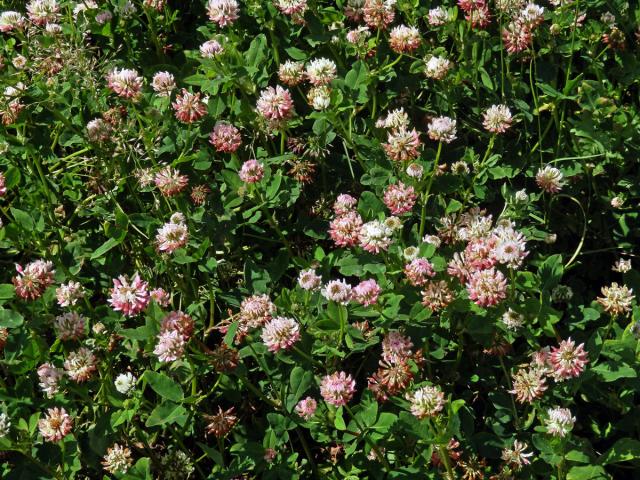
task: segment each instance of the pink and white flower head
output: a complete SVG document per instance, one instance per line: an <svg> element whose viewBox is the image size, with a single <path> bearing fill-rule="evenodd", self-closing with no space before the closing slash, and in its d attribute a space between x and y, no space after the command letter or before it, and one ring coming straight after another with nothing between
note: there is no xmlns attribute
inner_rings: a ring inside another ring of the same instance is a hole
<svg viewBox="0 0 640 480"><path fill-rule="evenodd" d="M321 295L328 300L344 305L347 305L352 298L352 287L343 279L341 280L333 280L328 282L321 290Z"/></svg>
<svg viewBox="0 0 640 480"><path fill-rule="evenodd" d="M429 57L425 64L425 74L427 78L431 78L437 80L442 80L448 73L452 66L452 62L444 57L435 55Z"/></svg>
<svg viewBox="0 0 640 480"><path fill-rule="evenodd" d="M368 306L372 305L376 303L381 292L381 288L375 280L369 279L361 282L353 288L352 292L352 296L354 300L363 305Z"/></svg>
<svg viewBox="0 0 640 480"><path fill-rule="evenodd" d="M346 213L338 216L330 222L329 234L331 238L337 246L347 247L356 245L359 241L359 235L362 224L362 217L355 211L350 211Z"/></svg>
<svg viewBox="0 0 640 480"><path fill-rule="evenodd" d="M315 399L309 396L299 401L295 408L295 411L298 415L306 420L310 420L316 412L317 407L317 403Z"/></svg>
<svg viewBox="0 0 640 480"><path fill-rule="evenodd" d="M177 170L168 165L166 165L157 172L154 177L154 182L156 186L164 196L172 197L176 195L185 189L188 185L188 177L182 174Z"/></svg>
<svg viewBox="0 0 640 480"><path fill-rule="evenodd" d="M469 10L465 16L465 19L468 20L473 28L479 28L481 29L486 27L490 24L491 20L491 14L487 5L480 2L476 2L471 10Z"/></svg>
<svg viewBox="0 0 640 480"><path fill-rule="evenodd" d="M146 309L149 303L150 299L148 288L148 283L142 280L137 272L134 277L130 280L126 277L122 275L113 280L113 287L111 290L111 297L108 301L114 310L122 312L125 316L133 316L141 312Z"/></svg>
<svg viewBox="0 0 640 480"><path fill-rule="evenodd" d="M26 20L23 15L17 12L13 11L5 11L0 14L0 32L4 33L22 29L26 25Z"/></svg>
<svg viewBox="0 0 640 480"><path fill-rule="evenodd" d="M544 20L544 8L534 3L529 2L525 5L520 12L518 17L519 21L531 28L534 28L541 24Z"/></svg>
<svg viewBox="0 0 640 480"><path fill-rule="evenodd" d="M560 192L564 184L563 181L563 173L558 169L548 165L536 172L536 182L543 191L550 193L556 193Z"/></svg>
<svg viewBox="0 0 640 480"><path fill-rule="evenodd" d="M416 163L412 163L407 166L406 170L406 174L410 177L419 180L421 179L424 173L424 167L421 165Z"/></svg>
<svg viewBox="0 0 640 480"><path fill-rule="evenodd" d="M446 24L450 20L448 12L445 8L440 6L429 10L428 15L428 23L432 26L440 26Z"/></svg>
<svg viewBox="0 0 640 480"><path fill-rule="evenodd" d="M494 243L492 255L499 263L507 265L510 268L516 269L520 267L528 254L526 247L526 241L523 235L515 230L511 227L497 227L494 231Z"/></svg>
<svg viewBox="0 0 640 480"><path fill-rule="evenodd" d="M529 459L534 453L525 451L528 447L528 443L514 440L512 447L503 449L501 456L502 460L511 468L515 471L517 471L525 465L529 465L531 463Z"/></svg>
<svg viewBox="0 0 640 480"><path fill-rule="evenodd" d="M435 312L438 312L446 307L452 302L455 297L448 284L443 280L428 282L422 292L422 305L430 309Z"/></svg>
<svg viewBox="0 0 640 480"><path fill-rule="evenodd" d="M131 449L116 443L108 448L106 453L103 458L102 464L106 472L114 475L127 473L133 462L131 455Z"/></svg>
<svg viewBox="0 0 640 480"><path fill-rule="evenodd" d="M26 7L29 19L37 26L44 26L49 23L53 23L57 20L59 9L60 8L57 0L31 0Z"/></svg>
<svg viewBox="0 0 640 480"><path fill-rule="evenodd" d="M59 390L59 384L63 377L64 371L50 363L44 363L38 367L37 372L39 379L39 386L48 398L52 398Z"/></svg>
<svg viewBox="0 0 640 480"><path fill-rule="evenodd" d="M411 186L407 186L401 182L400 183L388 186L384 195L384 202L385 204L393 215L399 215L410 212L413 208L415 204L416 198L415 189Z"/></svg>
<svg viewBox="0 0 640 480"><path fill-rule="evenodd" d="M302 82L304 75L304 63L295 61L289 60L279 66L278 75L279 81L288 86L293 86L297 85Z"/></svg>
<svg viewBox="0 0 640 480"><path fill-rule="evenodd" d="M516 20L509 23L502 31L502 38L505 48L509 54L513 54L524 51L531 45L533 36L531 29L528 25L520 21Z"/></svg>
<svg viewBox="0 0 640 480"><path fill-rule="evenodd" d="M64 363L64 367L67 374L73 381L80 383L87 381L97 369L97 359L91 350L85 347L81 347L76 351L70 353Z"/></svg>
<svg viewBox="0 0 640 480"><path fill-rule="evenodd" d="M340 194L337 198L333 205L333 209L336 215L343 215L354 210L355 210L358 202L356 198L348 194Z"/></svg>
<svg viewBox="0 0 640 480"><path fill-rule="evenodd" d="M57 301L59 306L64 307L75 305L80 299L84 298L85 293L84 289L80 283L73 281L71 281L66 284L62 284L56 290L56 295Z"/></svg>
<svg viewBox="0 0 640 480"><path fill-rule="evenodd" d="M171 73L165 71L161 71L156 73L153 77L151 85L154 91L161 97L166 97L170 96L173 91L176 87L175 78Z"/></svg>
<svg viewBox="0 0 640 480"><path fill-rule="evenodd" d="M195 323L191 316L179 310L170 312L164 317L161 323L161 332L172 331L176 331L180 333L186 341L192 336L195 329Z"/></svg>
<svg viewBox="0 0 640 480"><path fill-rule="evenodd" d="M210 59L214 58L222 53L224 49L221 43L214 39L204 42L199 48L200 54L203 58Z"/></svg>
<svg viewBox="0 0 640 480"><path fill-rule="evenodd" d="M106 24L112 20L113 19L113 15L110 11L106 10L107 11L102 11L97 14L96 15L95 19L97 24L102 25Z"/></svg>
<svg viewBox="0 0 640 480"><path fill-rule="evenodd" d="M376 122L376 128L386 128L398 130L399 129L407 129L409 126L409 118L407 114L402 107L398 109L395 109L390 112L384 117L380 119Z"/></svg>
<svg viewBox="0 0 640 480"><path fill-rule="evenodd" d="M200 92L193 94L183 88L180 94L177 95L172 105L175 112L175 117L180 121L188 124L196 122L205 116L207 112L207 105L208 97L204 96L201 100L201 94Z"/></svg>
<svg viewBox="0 0 640 480"><path fill-rule="evenodd" d="M487 237L476 237L469 241L465 249L464 254L461 258L464 259L466 269L470 272L487 269L492 267L496 264L496 260L494 256L494 250L496 243L495 237L485 238Z"/></svg>
<svg viewBox="0 0 640 480"><path fill-rule="evenodd" d="M537 399L541 398L544 393L547 389L545 378L545 370L540 368L535 367L533 368L521 368L513 375L513 390L508 391L516 396L516 400L520 403L530 403Z"/></svg>
<svg viewBox="0 0 640 480"><path fill-rule="evenodd" d="M412 52L420 46L421 40L419 29L415 27L409 27L405 25L400 25L393 28L390 32L390 38L389 43L392 50L397 53L407 53Z"/></svg>
<svg viewBox="0 0 640 480"><path fill-rule="evenodd" d="M73 427L73 419L68 414L64 408L54 407L56 408L49 408L45 416L38 421L39 430L45 441L54 443L60 441L72 431Z"/></svg>
<svg viewBox="0 0 640 480"><path fill-rule="evenodd" d="M311 84L316 86L327 85L337 77L337 69L336 65L333 61L326 58L312 59L307 65L305 72L305 77Z"/></svg>
<svg viewBox="0 0 640 480"><path fill-rule="evenodd" d="M153 352L158 358L159 362L172 362L178 360L183 356L186 344L185 339L181 333L176 330L167 330L159 334L157 343Z"/></svg>
<svg viewBox="0 0 640 480"><path fill-rule="evenodd" d="M210 20L222 27L233 24L239 17L239 6L237 0L209 0L207 4L207 13Z"/></svg>
<svg viewBox="0 0 640 480"><path fill-rule="evenodd" d="M170 254L183 247L187 244L189 237L188 227L185 223L177 222L168 222L158 229L155 240L157 250L161 253L166 253Z"/></svg>
<svg viewBox="0 0 640 480"><path fill-rule="evenodd" d="M531 360L530 364L535 368L545 371L547 373L548 369L550 368L549 357L551 350L548 346L539 349L531 354Z"/></svg>
<svg viewBox="0 0 640 480"><path fill-rule="evenodd" d="M414 160L419 157L421 144L417 131L414 129L409 130L404 128L393 130L388 133L387 142L382 145L387 155L391 160L404 162Z"/></svg>
<svg viewBox="0 0 640 480"><path fill-rule="evenodd" d="M268 347L269 351L274 352L281 350L286 350L292 347L300 338L299 324L294 319L286 317L275 317L264 326L261 334L262 342Z"/></svg>
<svg viewBox="0 0 640 480"><path fill-rule="evenodd" d="M428 125L428 135L432 140L449 143L456 139L456 120L449 117L443 117L435 117Z"/></svg>
<svg viewBox="0 0 640 480"><path fill-rule="evenodd" d="M442 242L442 240L436 235L425 235L422 240L425 243L432 245L436 248L439 248Z"/></svg>
<svg viewBox="0 0 640 480"><path fill-rule="evenodd" d="M392 242L391 237L392 233L391 229L382 222L378 220L373 220L362 225L358 234L358 240L361 247L365 250L372 253L378 253L381 251L386 251Z"/></svg>
<svg viewBox="0 0 640 480"><path fill-rule="evenodd" d="M634 298L633 289L628 288L626 285L620 285L616 282L612 282L611 286L603 286L601 289L602 297L597 297L596 301L603 307L604 311L611 315L624 315L631 312Z"/></svg>
<svg viewBox="0 0 640 480"><path fill-rule="evenodd" d="M389 24L393 22L395 15L394 6L395 8L395 0L366 0L362 9L364 22L371 28L383 30L386 29Z"/></svg>
<svg viewBox="0 0 640 480"><path fill-rule="evenodd" d="M263 178L264 174L264 168L256 159L251 159L244 162L239 172L239 176L242 181L246 183L254 183L258 182Z"/></svg>
<svg viewBox="0 0 640 480"><path fill-rule="evenodd" d="M331 102L331 89L327 86L315 86L309 89L307 96L307 101L310 106L315 110L320 111L326 110L330 106Z"/></svg>
<svg viewBox="0 0 640 480"><path fill-rule="evenodd" d="M384 338L382 342L382 357L385 362L392 365L396 365L406 361L412 354L413 343L412 343L410 338L397 331L390 331Z"/></svg>
<svg viewBox="0 0 640 480"><path fill-rule="evenodd" d="M258 328L262 326L271 319L276 310L277 309L266 293L261 295L253 295L243 300L240 309L240 321L249 328Z"/></svg>
<svg viewBox="0 0 640 480"><path fill-rule="evenodd" d="M232 124L225 122L217 122L214 127L214 128L209 137L209 141L215 148L217 152L233 153L241 146L242 142L240 131Z"/></svg>
<svg viewBox="0 0 640 480"><path fill-rule="evenodd" d="M291 118L294 113L294 106L292 96L288 90L278 85L275 87L269 87L261 92L260 96L257 102L256 108L259 114L272 124L277 125Z"/></svg>
<svg viewBox="0 0 640 480"><path fill-rule="evenodd" d="M274 4L283 14L293 16L298 18L303 16L308 7L307 0L274 0Z"/></svg>
<svg viewBox="0 0 640 480"><path fill-rule="evenodd" d="M570 338L560 342L559 346L552 348L549 357L549 362L553 370L553 377L558 381L576 377L580 375L589 361L587 352L584 349L584 343L577 346L573 340Z"/></svg>
<svg viewBox="0 0 640 480"><path fill-rule="evenodd" d="M428 385L406 395L407 400L410 402L410 410L413 415L420 419L429 417L433 417L443 410L445 401L444 398L444 394L439 387Z"/></svg>
<svg viewBox="0 0 640 480"><path fill-rule="evenodd" d="M512 115L509 109L506 105L492 105L483 113L483 125L486 130L493 133L503 133L511 127L512 119Z"/></svg>
<svg viewBox="0 0 640 480"><path fill-rule="evenodd" d="M481 307L487 307L495 305L499 303L507 297L507 282L502 272L493 268L488 269L476 271L470 274L466 287L469 294L469 298Z"/></svg>
<svg viewBox="0 0 640 480"><path fill-rule="evenodd" d="M303 290L312 291L319 289L322 281L321 276L317 275L314 269L309 269L300 271L298 278L298 284Z"/></svg>
<svg viewBox="0 0 640 480"><path fill-rule="evenodd" d="M166 4L166 0L144 0L143 5L146 7L151 8L159 12L161 12Z"/></svg>
<svg viewBox="0 0 640 480"><path fill-rule="evenodd" d="M346 37L347 42L359 47L364 47L366 41L371 35L371 31L365 26L360 26L347 32Z"/></svg>
<svg viewBox="0 0 640 480"><path fill-rule="evenodd" d="M324 400L328 403L337 407L345 405L352 399L355 392L355 382L351 375L347 374L343 371L323 376L320 387L320 392Z"/></svg>
<svg viewBox="0 0 640 480"><path fill-rule="evenodd" d="M53 262L41 260L37 260L28 264L24 268L20 265L16 263L16 270L18 274L12 279L15 289L16 295L21 298L27 300L34 300L40 297L48 287L54 283L55 270L53 268Z"/></svg>
<svg viewBox="0 0 640 480"><path fill-rule="evenodd" d="M122 69L115 68L107 76L108 87L120 97L128 99L135 99L139 97L141 93L143 79L139 76L137 71L132 69Z"/></svg>
<svg viewBox="0 0 640 480"><path fill-rule="evenodd" d="M167 307L170 303L171 299L171 295L162 288L157 288L150 291L150 298L154 301L159 305L163 307Z"/></svg>
<svg viewBox="0 0 640 480"><path fill-rule="evenodd" d="M86 319L76 312L68 312L56 317L54 323L54 329L58 338L62 340L77 340L85 336L86 326Z"/></svg>
<svg viewBox="0 0 640 480"><path fill-rule="evenodd" d="M435 275L432 264L425 258L417 258L408 263L404 268L404 272L410 284L414 286L422 286L426 284L429 278L433 278Z"/></svg>
<svg viewBox="0 0 640 480"><path fill-rule="evenodd" d="M547 432L548 433L554 436L560 437L564 437L572 430L576 420L572 415L571 411L567 408L555 407L547 410L547 417L544 421Z"/></svg>
<svg viewBox="0 0 640 480"><path fill-rule="evenodd" d="M346 0L344 8L344 13L347 18L353 22L360 22L362 19L364 14L363 9L366 0Z"/></svg>
<svg viewBox="0 0 640 480"><path fill-rule="evenodd" d="M88 122L86 127L87 131L87 136L89 140L94 143L103 143L108 141L111 139L113 130L112 126L107 122L101 118L97 118Z"/></svg>
<svg viewBox="0 0 640 480"><path fill-rule="evenodd" d="M524 316L510 308L508 308L504 313L501 318L503 323L508 330L516 331L521 328L524 324Z"/></svg>
<svg viewBox="0 0 640 480"><path fill-rule="evenodd" d="M621 273L626 273L632 270L632 266L631 259L627 259L619 258L612 267L612 271L618 272Z"/></svg>

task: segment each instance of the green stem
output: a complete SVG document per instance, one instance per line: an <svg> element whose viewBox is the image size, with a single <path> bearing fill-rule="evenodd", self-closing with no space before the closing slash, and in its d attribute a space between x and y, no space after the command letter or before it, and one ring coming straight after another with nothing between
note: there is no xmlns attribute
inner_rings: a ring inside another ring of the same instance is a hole
<svg viewBox="0 0 640 480"><path fill-rule="evenodd" d="M442 142L439 142L433 169L426 189L423 195L422 201L421 218L419 230L419 239L423 239L422 238L424 234L426 219L426 209L427 203L434 179L437 173L439 161L442 149Z"/></svg>
<svg viewBox="0 0 640 480"><path fill-rule="evenodd" d="M510 391L513 390L511 378L503 360L502 356L498 356L500 364L506 380L507 385ZM514 414L514 421L516 430L519 430L520 422L513 394L510 394L513 416Z"/></svg>
<svg viewBox="0 0 640 480"><path fill-rule="evenodd" d="M387 472L391 472L391 468L384 454L380 450L376 443L372 440L366 435L366 430L360 423L348 405L345 404L344 407L347 411L356 424L362 435L364 440L372 449L375 453L377 458L382 462L384 467Z"/></svg>

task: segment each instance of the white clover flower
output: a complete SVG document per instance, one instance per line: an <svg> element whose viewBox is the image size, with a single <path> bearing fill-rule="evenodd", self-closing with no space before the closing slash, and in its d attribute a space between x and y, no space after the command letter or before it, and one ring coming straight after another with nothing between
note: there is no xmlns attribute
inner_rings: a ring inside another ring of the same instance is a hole
<svg viewBox="0 0 640 480"><path fill-rule="evenodd" d="M116 390L122 394L129 395L135 387L137 379L132 373L128 372L118 375L114 383Z"/></svg>

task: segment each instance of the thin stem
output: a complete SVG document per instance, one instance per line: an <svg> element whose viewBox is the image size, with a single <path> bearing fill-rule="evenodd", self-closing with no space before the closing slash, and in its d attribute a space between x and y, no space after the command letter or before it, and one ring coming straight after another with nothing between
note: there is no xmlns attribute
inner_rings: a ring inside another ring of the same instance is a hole
<svg viewBox="0 0 640 480"><path fill-rule="evenodd" d="M569 267L578 256L583 246L586 237L587 227L587 218L586 213L580 202L574 197L569 195L562 194L558 194L552 198L552 200L556 198L567 198L577 204L581 212L583 221L583 225L581 237L579 242L572 256L564 266L565 269Z"/></svg>
<svg viewBox="0 0 640 480"><path fill-rule="evenodd" d="M366 434L366 430L360 423L348 405L345 404L344 407L347 411L356 424L362 435L364 440L372 449L375 453L377 458L382 462L384 467L387 472L391 472L391 468L386 458L377 445Z"/></svg>
<svg viewBox="0 0 640 480"><path fill-rule="evenodd" d="M434 179L437 173L439 161L442 149L442 142L439 142L433 169L426 189L423 195L423 199L421 213L421 218L419 230L419 238L422 239L424 233L426 218L426 209L427 203Z"/></svg>
<svg viewBox="0 0 640 480"><path fill-rule="evenodd" d="M503 358L500 356L498 356L500 364L506 380L507 385L510 391L513 390L511 378L507 369L504 362ZM511 402L512 406L512 410L514 417L514 421L516 430L519 430L520 422L515 402L513 395L510 395Z"/></svg>

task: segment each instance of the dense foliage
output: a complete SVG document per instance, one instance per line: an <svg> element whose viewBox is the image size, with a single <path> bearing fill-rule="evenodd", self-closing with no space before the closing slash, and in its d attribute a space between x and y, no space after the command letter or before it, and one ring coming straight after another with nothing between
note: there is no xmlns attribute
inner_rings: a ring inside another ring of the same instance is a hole
<svg viewBox="0 0 640 480"><path fill-rule="evenodd" d="M337 0L80 0L5 0L0 17L0 220L0 305L0 478L13 479L449 478L474 479L547 478L577 480L636 477L640 461L638 256L640 199L639 7L619 0L550 0L537 4L519 0Z"/></svg>

